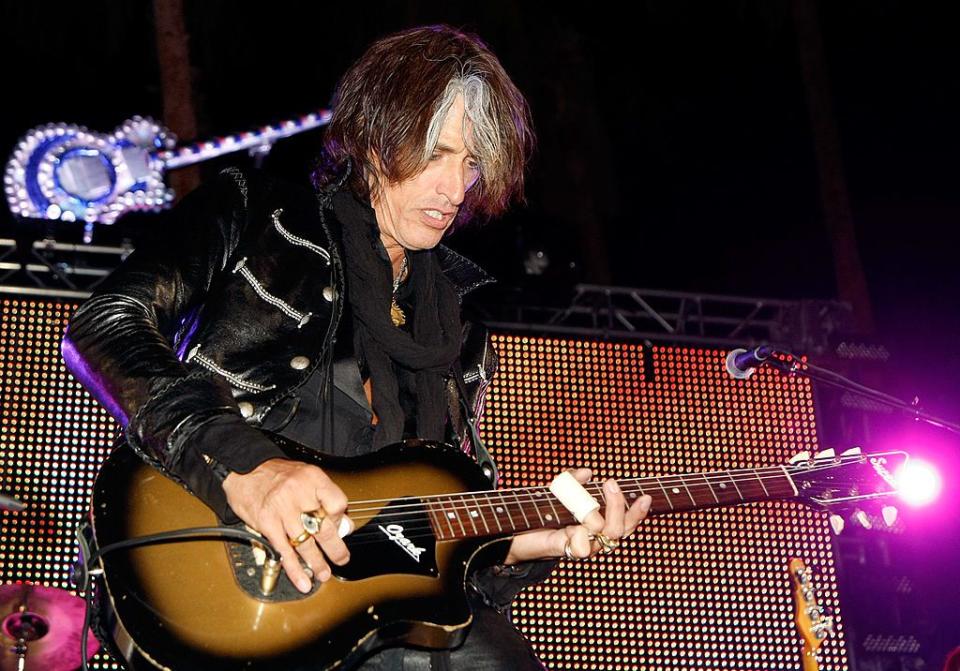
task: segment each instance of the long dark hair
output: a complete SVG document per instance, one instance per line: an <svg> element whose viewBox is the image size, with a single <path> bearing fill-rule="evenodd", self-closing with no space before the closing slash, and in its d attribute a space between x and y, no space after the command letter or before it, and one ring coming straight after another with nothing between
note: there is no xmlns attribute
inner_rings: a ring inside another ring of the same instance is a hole
<svg viewBox="0 0 960 671"><path fill-rule="evenodd" d="M395 184L417 175L425 166L436 139L430 131L439 127L456 93L464 93L466 115L474 125L472 144L481 168L479 184L467 192L459 219L476 214L485 217L500 215L513 200L523 199L524 170L535 142L527 103L496 57L479 38L442 24L403 31L376 41L344 75L335 94L332 119L326 131L323 152L313 179L318 188L333 183L348 161L353 165L348 184L357 196L368 200L379 188L382 179Z"/></svg>

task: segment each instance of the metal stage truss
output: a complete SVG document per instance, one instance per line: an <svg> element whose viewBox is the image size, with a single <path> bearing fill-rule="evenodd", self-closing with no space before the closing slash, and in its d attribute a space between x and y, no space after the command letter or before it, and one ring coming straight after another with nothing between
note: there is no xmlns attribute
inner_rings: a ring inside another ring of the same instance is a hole
<svg viewBox="0 0 960 671"><path fill-rule="evenodd" d="M713 346L739 346L763 343L791 351L813 354L832 352L837 339L850 331L850 305L839 301L823 300L788 300L583 284L577 284L570 305L556 306L521 304L503 304L496 306L483 306L483 320L496 330L523 331L551 334Z"/></svg>
<svg viewBox="0 0 960 671"><path fill-rule="evenodd" d="M20 296L42 296L80 300L87 298L101 281L133 251L132 244L108 245L80 244L59 241L51 237L29 240L20 240L4 237L0 241L0 294Z"/></svg>
<svg viewBox="0 0 960 671"><path fill-rule="evenodd" d="M844 302L829 300L790 300L585 284L577 284L569 304L553 305L507 301L489 302L478 307L482 318L492 328L503 331L712 346L742 346L762 343L811 355L835 353L837 340L849 331L851 308ZM48 237L27 241L0 237L0 294L65 298L81 300L89 296L99 283L134 249L128 241L113 245L75 244Z"/></svg>

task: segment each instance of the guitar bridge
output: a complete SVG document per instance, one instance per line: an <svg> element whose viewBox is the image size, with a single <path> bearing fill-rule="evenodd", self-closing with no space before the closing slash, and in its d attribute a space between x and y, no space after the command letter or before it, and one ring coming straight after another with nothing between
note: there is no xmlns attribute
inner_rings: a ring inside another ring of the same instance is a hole
<svg viewBox="0 0 960 671"><path fill-rule="evenodd" d="M253 598L264 601L273 602L292 601L307 597L314 592L319 585L315 585L307 595L299 591L290 581L282 570L279 562L271 562L262 548L256 545L248 545L237 543L226 544L235 579L240 588ZM232 528L243 529L247 527L242 524L228 525Z"/></svg>

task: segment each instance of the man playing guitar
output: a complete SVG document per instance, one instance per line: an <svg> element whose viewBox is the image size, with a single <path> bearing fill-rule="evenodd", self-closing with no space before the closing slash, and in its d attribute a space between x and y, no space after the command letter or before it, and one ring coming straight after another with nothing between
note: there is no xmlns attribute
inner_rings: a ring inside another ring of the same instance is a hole
<svg viewBox="0 0 960 671"><path fill-rule="evenodd" d="M338 88L313 192L231 168L191 195L165 218L162 234L154 244L141 246L73 316L62 348L69 368L124 426L126 442L142 459L190 490L227 522L241 520L278 549L287 578L303 594L332 579L332 566L346 566L352 559L343 537L354 529L348 497L321 466L289 458L261 430L273 432L329 455L367 455L409 438L456 443L478 458L484 453L471 432L496 360L482 327L461 323L460 307L464 294L490 280L477 266L439 244L445 233L470 219L498 216L523 192L524 170L534 140L526 102L491 51L478 38L442 25L408 30L379 40L347 71ZM611 551L634 530L650 508L650 496L638 496L628 505L615 480L604 483L605 516L594 510L578 524L516 535L497 564L473 568L473 626L459 649L437 652L398 647L374 653L361 668L525 669L542 667L523 638L498 611L524 586L547 576L557 557L580 558ZM571 471L578 482L590 480L587 468ZM304 658L296 668L315 668Z"/></svg>

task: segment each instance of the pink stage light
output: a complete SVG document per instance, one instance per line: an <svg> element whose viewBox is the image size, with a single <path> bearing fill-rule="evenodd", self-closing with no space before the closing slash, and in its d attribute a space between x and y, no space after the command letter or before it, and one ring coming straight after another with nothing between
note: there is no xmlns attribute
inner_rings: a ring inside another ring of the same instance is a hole
<svg viewBox="0 0 960 671"><path fill-rule="evenodd" d="M931 464L921 460L911 459L897 472L896 477L900 498L907 504L918 507L927 505L935 501L940 494L942 487L942 479L937 469Z"/></svg>

